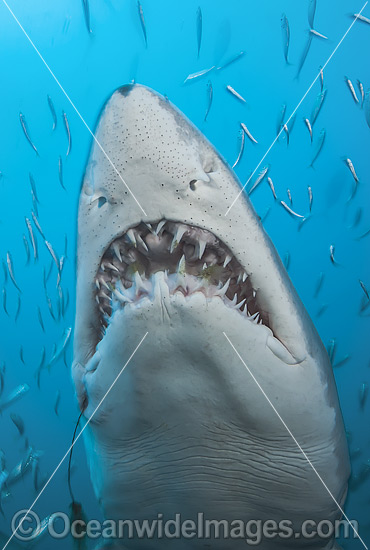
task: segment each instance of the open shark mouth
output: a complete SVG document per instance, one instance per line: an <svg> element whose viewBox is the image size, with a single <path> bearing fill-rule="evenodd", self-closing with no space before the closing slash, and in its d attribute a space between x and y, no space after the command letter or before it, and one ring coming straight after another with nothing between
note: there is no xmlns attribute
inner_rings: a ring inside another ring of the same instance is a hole
<svg viewBox="0 0 370 550"><path fill-rule="evenodd" d="M180 292L186 297L200 291L209 299L219 295L229 307L234 308L250 321L256 324L262 324L271 329L268 314L259 307L258 298L258 289L253 288L249 275L225 244L209 231L192 225L164 220L153 223L142 223L130 229L110 243L102 258L96 278L96 298L98 305L103 333L116 306L123 307L129 303L137 303L144 297L152 295L154 288L152 275L160 271L164 271L170 294Z"/></svg>

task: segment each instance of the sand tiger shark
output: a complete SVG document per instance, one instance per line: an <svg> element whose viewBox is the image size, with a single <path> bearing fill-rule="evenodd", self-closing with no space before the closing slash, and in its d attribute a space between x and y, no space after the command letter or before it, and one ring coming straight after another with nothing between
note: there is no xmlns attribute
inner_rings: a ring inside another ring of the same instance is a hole
<svg viewBox="0 0 370 550"><path fill-rule="evenodd" d="M297 531L304 521L338 520L346 497L349 466L347 444L335 383L328 355L278 256L247 196L243 194L226 217L225 211L240 189L240 181L204 135L169 101L143 85L127 85L116 90L104 106L99 117L92 146L81 189L78 218L77 304L74 347L73 378L80 407L88 420L146 331L148 335L83 432L93 487L105 517L112 520L172 518L181 513L181 520L196 520L202 512L205 518L221 521L290 520ZM214 537L125 539L108 547L131 549L245 549L246 540ZM339 548L333 538L278 538L263 537L259 546L262 550ZM326 489L223 334L225 332L325 483ZM136 201L145 208L145 216Z"/></svg>

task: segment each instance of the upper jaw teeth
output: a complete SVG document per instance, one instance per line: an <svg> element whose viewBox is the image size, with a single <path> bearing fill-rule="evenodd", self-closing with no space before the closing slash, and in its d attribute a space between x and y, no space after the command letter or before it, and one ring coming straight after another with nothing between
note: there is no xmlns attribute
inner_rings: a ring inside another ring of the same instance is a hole
<svg viewBox="0 0 370 550"><path fill-rule="evenodd" d="M246 272L230 250L214 235L210 232L195 226L164 220L154 223L141 223L135 227L129 229L120 237L114 240L104 254L95 281L95 291L102 324L106 325L113 311L114 303L118 303L122 306L140 300L144 295L153 296L153 274L162 271L170 293L181 292L186 296L195 292L203 292L207 298L217 296L223 299L229 306L238 310L255 323L265 322L264 317L258 313L257 295Z"/></svg>

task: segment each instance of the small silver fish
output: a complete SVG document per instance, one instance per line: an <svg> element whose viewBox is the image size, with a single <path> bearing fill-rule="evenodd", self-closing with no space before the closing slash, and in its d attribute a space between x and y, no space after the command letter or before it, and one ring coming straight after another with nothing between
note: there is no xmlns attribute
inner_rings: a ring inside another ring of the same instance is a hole
<svg viewBox="0 0 370 550"><path fill-rule="evenodd" d="M60 184L63 189L66 190L63 179L63 165L62 158L63 157L59 156L58 161L58 175Z"/></svg>
<svg viewBox="0 0 370 550"><path fill-rule="evenodd" d="M66 114L63 110L62 113L62 115L64 123L65 129L67 135L68 143L68 147L66 155L68 158L68 156L71 151L71 147L72 145L71 134L68 119Z"/></svg>
<svg viewBox="0 0 370 550"><path fill-rule="evenodd" d="M16 427L18 431L20 436L23 436L25 431L25 427L23 419L17 414L11 412L10 417L12 421Z"/></svg>
<svg viewBox="0 0 370 550"><path fill-rule="evenodd" d="M290 202L290 204L292 207L293 203L292 197L290 189L285 190L287 191L287 195Z"/></svg>
<svg viewBox="0 0 370 550"><path fill-rule="evenodd" d="M42 238L45 239L45 236L38 220L34 212L32 210L31 215L31 216L35 225L35 226L39 232Z"/></svg>
<svg viewBox="0 0 370 550"><path fill-rule="evenodd" d="M7 294L5 286L2 290L3 301L2 299L3 310L8 317L9 315L7 308Z"/></svg>
<svg viewBox="0 0 370 550"><path fill-rule="evenodd" d="M38 210L38 204L35 197L32 188L31 190L31 195L33 207L34 212L37 217L39 215Z"/></svg>
<svg viewBox="0 0 370 550"><path fill-rule="evenodd" d="M65 261L65 257L63 256L62 256L59 261L59 268L57 277L57 281L56 285L58 289L60 286L62 273L63 271Z"/></svg>
<svg viewBox="0 0 370 550"><path fill-rule="evenodd" d="M360 409L363 410L366 404L367 399L368 397L369 389L369 385L366 383L362 383L360 390L360 400L359 398L360 404Z"/></svg>
<svg viewBox="0 0 370 550"><path fill-rule="evenodd" d="M53 102L50 96L48 95L47 94L47 99L49 108L52 116L53 124L52 130L54 131L56 129L57 125L57 118L56 113Z"/></svg>
<svg viewBox="0 0 370 550"><path fill-rule="evenodd" d="M241 144L238 156L234 164L233 164L232 168L235 168L240 161L242 157L244 151L245 139L245 134L244 130L241 130L240 132Z"/></svg>
<svg viewBox="0 0 370 550"><path fill-rule="evenodd" d="M353 223L351 227L352 228L354 228L358 226L362 218L363 210L360 206L356 211L354 218Z"/></svg>
<svg viewBox="0 0 370 550"><path fill-rule="evenodd" d="M202 70L188 75L184 81L184 84L202 77L210 72L215 69L215 66L212 66L212 67L205 69Z"/></svg>
<svg viewBox="0 0 370 550"><path fill-rule="evenodd" d="M45 244L54 261L54 262L57 267L58 271L59 271L60 264L56 254L51 244L46 240L45 239Z"/></svg>
<svg viewBox="0 0 370 550"><path fill-rule="evenodd" d="M321 91L325 90L324 89L324 74L323 69L324 68L320 67L320 79Z"/></svg>
<svg viewBox="0 0 370 550"><path fill-rule="evenodd" d="M49 525L53 523L53 522L58 516L59 515L55 513L50 515L49 515L43 519L31 533L27 535L27 540L34 542L40 540L41 536L42 537L48 533L49 527Z"/></svg>
<svg viewBox="0 0 370 550"><path fill-rule="evenodd" d="M333 364L336 350L336 339L334 338L329 341L329 342L327 350L331 364Z"/></svg>
<svg viewBox="0 0 370 550"><path fill-rule="evenodd" d="M43 281L45 290L46 290L46 286L50 278L54 264L54 260L52 259L50 262L49 269L47 273L46 272L44 267L43 270ZM60 266L60 263L59 264Z"/></svg>
<svg viewBox="0 0 370 550"><path fill-rule="evenodd" d="M283 129L286 134L287 138L287 145L289 145L290 141L290 136L289 129L287 124L284 124Z"/></svg>
<svg viewBox="0 0 370 550"><path fill-rule="evenodd" d="M353 14L353 17L358 20L365 23L370 24L370 19L366 17L361 14L355 14L357 13Z"/></svg>
<svg viewBox="0 0 370 550"><path fill-rule="evenodd" d="M59 390L58 389L56 396L54 407L54 411L56 415L57 417L59 413L59 407L61 395Z"/></svg>
<svg viewBox="0 0 370 550"><path fill-rule="evenodd" d="M201 46L202 38L202 11L200 7L198 7L196 15L196 21L197 41L197 56L199 60Z"/></svg>
<svg viewBox="0 0 370 550"><path fill-rule="evenodd" d="M361 301L360 307L359 310L359 314L362 315L366 310L370 308L370 302L365 295L363 295Z"/></svg>
<svg viewBox="0 0 370 550"><path fill-rule="evenodd" d="M1 505L2 493L7 484L7 482L9 478L9 473L4 469L2 469L0 473L0 507Z"/></svg>
<svg viewBox="0 0 370 550"><path fill-rule="evenodd" d="M309 185L308 188L309 204L309 208L310 212L312 211L313 199L313 194L312 189Z"/></svg>
<svg viewBox="0 0 370 550"><path fill-rule="evenodd" d="M38 195L37 193L36 184L33 176L30 172L29 174L29 178L32 191L36 201L39 203Z"/></svg>
<svg viewBox="0 0 370 550"><path fill-rule="evenodd" d="M319 156L323 148L325 141L326 136L326 132L325 129L322 129L319 136L316 151L312 161L310 165L310 167L314 168L314 164Z"/></svg>
<svg viewBox="0 0 370 550"><path fill-rule="evenodd" d="M309 0L308 13L308 20L310 28L311 29L313 29L314 25L314 21L316 10L316 0Z"/></svg>
<svg viewBox="0 0 370 550"><path fill-rule="evenodd" d="M27 239L25 235L23 233L23 242L26 254L26 265L28 265L30 260L30 253L29 244Z"/></svg>
<svg viewBox="0 0 370 550"><path fill-rule="evenodd" d="M332 244L329 249L330 253L330 259L333 265L339 265L337 261L336 261L334 256L335 252L335 246Z"/></svg>
<svg viewBox="0 0 370 550"><path fill-rule="evenodd" d="M309 32L313 35L319 38L326 40L329 40L327 39L329 38L324 35L320 33L312 28L311 28Z"/></svg>
<svg viewBox="0 0 370 550"><path fill-rule="evenodd" d="M39 306L37 306L38 320L41 328L44 333L45 333L45 328L42 316L41 310Z"/></svg>
<svg viewBox="0 0 370 550"><path fill-rule="evenodd" d="M271 209L272 208L268 207L265 212L263 216L261 218L261 223L264 224L264 223L271 211Z"/></svg>
<svg viewBox="0 0 370 550"><path fill-rule="evenodd" d="M207 87L208 89L208 104L206 112L204 119L204 121L206 121L208 117L212 105L213 99L213 90L212 83L209 79Z"/></svg>
<svg viewBox="0 0 370 550"><path fill-rule="evenodd" d="M34 236L31 223L29 219L26 217L25 216L25 220L29 235L33 249L34 255L34 260L36 261L38 258L38 254L37 243Z"/></svg>
<svg viewBox="0 0 370 550"><path fill-rule="evenodd" d="M21 299L19 293L17 297L18 298L17 303L17 308L15 313L15 317L14 318L15 322L17 322L20 314L21 308Z"/></svg>
<svg viewBox="0 0 370 550"><path fill-rule="evenodd" d="M19 114L21 126L26 138L30 145L37 155L38 157L39 155L38 150L32 141L29 135L27 124L26 120L23 114L20 111L20 114Z"/></svg>
<svg viewBox="0 0 370 550"><path fill-rule="evenodd" d="M241 126L244 131L251 141L257 144L258 142L252 135L245 124L246 123L241 123Z"/></svg>
<svg viewBox="0 0 370 550"><path fill-rule="evenodd" d="M278 137L282 130L284 126L284 120L286 112L287 106L286 104L283 104L280 113L280 115L277 122L276 133L277 137Z"/></svg>
<svg viewBox="0 0 370 550"><path fill-rule="evenodd" d="M88 33L90 33L92 32L90 22L90 15L89 4L88 0L82 0L84 13L85 23Z"/></svg>
<svg viewBox="0 0 370 550"><path fill-rule="evenodd" d="M338 360L334 365L333 363L333 368L337 368L342 366L346 363L347 363L350 358L350 355L347 355L342 358L343 359Z"/></svg>
<svg viewBox="0 0 370 550"><path fill-rule="evenodd" d="M2 260L2 265L4 277L4 285L6 285L8 280L8 269L7 265L3 259Z"/></svg>
<svg viewBox="0 0 370 550"><path fill-rule="evenodd" d="M248 195L251 195L253 192L266 176L270 168L270 165L269 165L265 167L264 167L259 174L255 182L252 186L250 190L248 191Z"/></svg>
<svg viewBox="0 0 370 550"><path fill-rule="evenodd" d="M346 164L350 170L353 177L356 183L359 183L359 179L357 175L352 161L348 158L346 158L345 161Z"/></svg>
<svg viewBox="0 0 370 550"><path fill-rule="evenodd" d="M361 107L363 107L364 102L365 98L365 94L364 87L361 81L357 79L357 83L361 96Z"/></svg>
<svg viewBox="0 0 370 550"><path fill-rule="evenodd" d="M19 353L21 362L25 365L24 356L24 352L22 344L20 347Z"/></svg>
<svg viewBox="0 0 370 550"><path fill-rule="evenodd" d="M244 103L246 103L246 101L232 86L228 85L227 84L226 88L231 94L239 100Z"/></svg>
<svg viewBox="0 0 370 550"><path fill-rule="evenodd" d="M64 316L66 311L67 311L69 304L69 291L67 287L65 295L66 293L65 299L63 305L63 316Z"/></svg>
<svg viewBox="0 0 370 550"><path fill-rule="evenodd" d="M309 32L308 38L301 56L300 62L299 64L297 73L296 78L298 78L301 72L308 55L312 43L313 35Z"/></svg>
<svg viewBox="0 0 370 550"><path fill-rule="evenodd" d="M64 255L67 260L68 257L68 238L67 234L65 234L64 239Z"/></svg>
<svg viewBox="0 0 370 550"><path fill-rule="evenodd" d="M280 203L288 213L292 216L298 218L303 219L305 218L304 216L297 213L292 210L284 201L280 201Z"/></svg>
<svg viewBox="0 0 370 550"><path fill-rule="evenodd" d="M370 235L370 229L368 229L368 230L360 235L356 240L361 240L366 237Z"/></svg>
<svg viewBox="0 0 370 550"><path fill-rule="evenodd" d="M52 303L50 298L46 293L46 299L49 311L50 314L53 320L56 321L56 318L53 310Z"/></svg>
<svg viewBox="0 0 370 550"><path fill-rule="evenodd" d="M318 95L315 102L315 105L311 114L311 119L310 117L311 122L311 126L313 127L318 117L324 103L327 94L327 90L326 89L321 92Z"/></svg>
<svg viewBox="0 0 370 550"><path fill-rule="evenodd" d="M291 258L291 257L289 252L286 252L284 259L284 265L286 270L289 271L290 264Z"/></svg>
<svg viewBox="0 0 370 550"><path fill-rule="evenodd" d="M348 200L348 202L352 200L356 194L359 181L359 179L357 175L352 161L348 158L344 159L345 163L348 167L353 177L354 181L354 186L351 194Z"/></svg>
<svg viewBox="0 0 370 550"><path fill-rule="evenodd" d="M314 298L317 298L322 288L325 276L323 272L320 272L317 283L315 289Z"/></svg>
<svg viewBox="0 0 370 550"><path fill-rule="evenodd" d="M222 70L228 67L233 64L237 61L241 59L245 55L245 51L240 51L239 53L234 56L230 58L222 65L216 68L218 69L215 70Z"/></svg>
<svg viewBox="0 0 370 550"><path fill-rule="evenodd" d="M41 373L45 365L46 353L45 347L43 347L41 353L39 364L36 370L35 375L37 381L37 385L40 390L41 374Z"/></svg>
<svg viewBox="0 0 370 550"><path fill-rule="evenodd" d="M356 94L356 92L354 88L353 84L349 78L345 76L345 81L347 84L349 88L353 98L356 104L360 103L359 102L359 100Z"/></svg>
<svg viewBox="0 0 370 550"><path fill-rule="evenodd" d="M290 29L288 20L286 15L283 13L281 17L281 26L283 39L283 43L284 57L287 65L288 64L289 65L288 57L290 41Z"/></svg>
<svg viewBox="0 0 370 550"><path fill-rule="evenodd" d="M309 132L311 140L311 144L313 140L313 133L311 124L308 118L305 118L304 121Z"/></svg>
<svg viewBox="0 0 370 550"><path fill-rule="evenodd" d="M364 283L360 280L359 281L360 285L368 300L370 300L369 292L368 291Z"/></svg>
<svg viewBox="0 0 370 550"><path fill-rule="evenodd" d="M70 339L72 332L72 327L68 327L64 332L61 342L59 344L56 348L48 365L48 369L49 368L59 359L67 345Z"/></svg>
<svg viewBox="0 0 370 550"><path fill-rule="evenodd" d="M30 388L29 388L28 384L22 384L18 386L8 395L6 399L0 402L0 412L1 412L23 396L28 392Z"/></svg>
<svg viewBox="0 0 370 550"><path fill-rule="evenodd" d="M267 180L273 195L274 199L277 200L277 197L274 186L272 179L269 177L268 176Z"/></svg>
<svg viewBox="0 0 370 550"><path fill-rule="evenodd" d="M10 277L15 287L20 293L22 292L17 283L15 278L14 273L12 258L10 253L8 250L7 255L7 264Z"/></svg>
<svg viewBox="0 0 370 550"><path fill-rule="evenodd" d="M145 22L143 10L142 6L139 0L137 2L137 4L138 12L140 20L140 22L144 38L146 47L148 46L147 37L146 27Z"/></svg>

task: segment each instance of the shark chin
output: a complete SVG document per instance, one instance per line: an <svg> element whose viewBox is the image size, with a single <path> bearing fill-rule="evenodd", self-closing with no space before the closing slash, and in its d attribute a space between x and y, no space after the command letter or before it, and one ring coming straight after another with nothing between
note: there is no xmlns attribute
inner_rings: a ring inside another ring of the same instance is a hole
<svg viewBox="0 0 370 550"><path fill-rule="evenodd" d="M82 186L78 217L77 303L72 374L80 407L89 423L84 432L88 462L95 493L107 520L170 520L179 514L181 521L205 519L227 522L231 530L233 521L288 522L293 533L271 537L262 533L258 544L262 550L339 548L333 538L295 536L305 522L338 521L345 501L350 470L346 438L331 365L323 345L251 203L243 193L227 217L225 212L241 186L226 162L201 133L167 100L145 86L129 85L115 91L101 111ZM209 537L128 537L108 547L129 549L245 549L247 537L216 537L214 530ZM146 334L145 342L133 352Z"/></svg>

